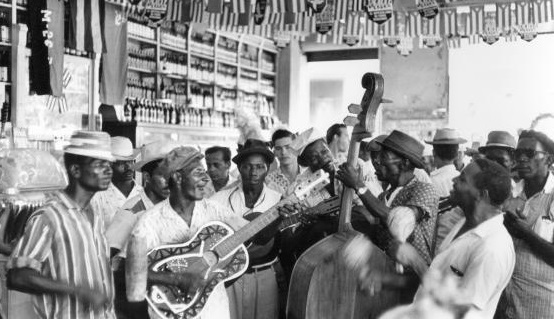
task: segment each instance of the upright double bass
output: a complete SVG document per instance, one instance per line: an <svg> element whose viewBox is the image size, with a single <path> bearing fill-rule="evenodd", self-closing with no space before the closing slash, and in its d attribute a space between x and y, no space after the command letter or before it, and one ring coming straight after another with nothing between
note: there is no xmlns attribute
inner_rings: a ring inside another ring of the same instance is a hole
<svg viewBox="0 0 554 319"><path fill-rule="evenodd" d="M327 318L332 319L376 318L385 310L399 303L399 296L398 292L384 290L374 296L370 296L359 289L357 279L358 275L346 267L341 251L351 238L359 234L352 226L351 221L353 190L345 187L343 188L338 232L323 239L307 250L299 258L292 273L287 304L287 319L323 319ZM354 126L347 159L348 163L355 165L358 157L360 142L356 137L363 136L371 136L374 130L376 113L382 101L384 86L383 78L380 74L366 73L362 79L362 87L366 90L359 107L349 107L350 113L357 113L357 118L349 117L345 118L345 124ZM373 269L385 272L392 272L395 268L394 262L378 249L374 249L370 263Z"/></svg>

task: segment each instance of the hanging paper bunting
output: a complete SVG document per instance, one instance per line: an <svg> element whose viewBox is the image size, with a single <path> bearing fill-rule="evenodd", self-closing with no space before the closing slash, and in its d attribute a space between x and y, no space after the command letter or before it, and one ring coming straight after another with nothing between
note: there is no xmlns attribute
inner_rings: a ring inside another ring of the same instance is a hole
<svg viewBox="0 0 554 319"><path fill-rule="evenodd" d="M482 43L482 39L480 35L476 34L475 34L468 36L469 44L478 44Z"/></svg>
<svg viewBox="0 0 554 319"><path fill-rule="evenodd" d="M256 2L253 16L255 24L260 25L263 23L266 13L267 4L267 0L256 0Z"/></svg>
<svg viewBox="0 0 554 319"><path fill-rule="evenodd" d="M501 35L507 35L510 33L513 26L512 18L511 5L510 3L498 3L496 7L497 27Z"/></svg>
<svg viewBox="0 0 554 319"><path fill-rule="evenodd" d="M348 1L346 0L342 0L336 2L335 16L334 19L337 20L344 22L346 18L348 9Z"/></svg>
<svg viewBox="0 0 554 319"><path fill-rule="evenodd" d="M422 19L422 34L420 35L421 41L421 45L428 48L432 48L440 45L442 41L442 37L440 35L440 14L432 20Z"/></svg>
<svg viewBox="0 0 554 319"><path fill-rule="evenodd" d="M359 44L360 40L360 18L358 14L352 12L347 16L346 23L346 31L343 36L342 41L349 46L353 46Z"/></svg>
<svg viewBox="0 0 554 319"><path fill-rule="evenodd" d="M413 38L411 37L400 37L400 38L396 47L399 54L406 57L412 53L414 47L413 44Z"/></svg>
<svg viewBox="0 0 554 319"><path fill-rule="evenodd" d="M163 21L166 17L167 12L168 8L168 0L144 0L144 9L145 15L150 21L151 25L157 25Z"/></svg>
<svg viewBox="0 0 554 319"><path fill-rule="evenodd" d="M390 47L394 47L398 44L399 40L398 26L397 23L398 17L398 13L394 13L388 21L379 26L379 33L383 40L383 44Z"/></svg>
<svg viewBox="0 0 554 319"><path fill-rule="evenodd" d="M500 34L500 30L498 30L496 20L496 5L492 4L493 5L486 5L484 8L485 13L484 20L484 28L482 36L484 41L490 45L491 45L498 41Z"/></svg>
<svg viewBox="0 0 554 319"><path fill-rule="evenodd" d="M470 8L466 6L461 6L463 7L457 7L456 10L456 15L457 15L456 19L457 27L456 25L457 35L464 37L468 36L470 33Z"/></svg>
<svg viewBox="0 0 554 319"><path fill-rule="evenodd" d="M518 26L517 25L517 30L522 40L529 42L533 40L537 37L538 33L538 25L534 23L528 23L530 24L525 24Z"/></svg>
<svg viewBox="0 0 554 319"><path fill-rule="evenodd" d="M439 11L439 7L436 0L416 0L416 6L419 13L422 17L428 19L432 19L437 15Z"/></svg>
<svg viewBox="0 0 554 319"><path fill-rule="evenodd" d="M554 19L554 11L553 0L535 0L534 3L534 11L533 11L535 18L535 22L538 23L544 23L550 21Z"/></svg>
<svg viewBox="0 0 554 319"><path fill-rule="evenodd" d="M460 37L452 37L448 39L447 42L446 42L449 49L456 49L461 47L461 41Z"/></svg>
<svg viewBox="0 0 554 319"><path fill-rule="evenodd" d="M516 2L515 15L516 20L515 24L518 25L528 24L529 22L530 13L529 8L528 2Z"/></svg>
<svg viewBox="0 0 554 319"><path fill-rule="evenodd" d="M367 5L367 0L350 0L349 2L349 6L348 10L352 12L360 12L364 11L364 10Z"/></svg>
<svg viewBox="0 0 554 319"><path fill-rule="evenodd" d="M245 13L249 8L249 7L246 0L231 0L231 9L233 13Z"/></svg>
<svg viewBox="0 0 554 319"><path fill-rule="evenodd" d="M444 27L445 33L444 31L444 36L448 37L455 36L458 34L457 27L457 18L456 9L454 8L449 8L442 10L443 15Z"/></svg>
<svg viewBox="0 0 554 319"><path fill-rule="evenodd" d="M381 24L389 20L393 15L393 0L368 0L368 3L366 7L366 11L368 16L374 23Z"/></svg>
<svg viewBox="0 0 554 319"><path fill-rule="evenodd" d="M333 27L335 20L334 18L335 0L326 0L327 4L321 12L316 14L316 31L319 33L324 34L330 31Z"/></svg>
<svg viewBox="0 0 554 319"><path fill-rule="evenodd" d="M319 13L323 12L324 9L329 6L333 6L334 8L334 1L324 0L306 0L309 8L315 12L315 13ZM300 1L304 1L302 0L297 0Z"/></svg>
<svg viewBox="0 0 554 319"><path fill-rule="evenodd" d="M128 0L128 2L132 5L137 5L143 0Z"/></svg>
<svg viewBox="0 0 554 319"><path fill-rule="evenodd" d="M285 11L287 12L291 12L296 13L303 12L307 10L306 3L306 1L300 0L285 0Z"/></svg>
<svg viewBox="0 0 554 319"><path fill-rule="evenodd" d="M470 34L474 36L476 35L479 39L479 36L483 33L484 19L484 11L482 6L473 6L475 7L470 7Z"/></svg>

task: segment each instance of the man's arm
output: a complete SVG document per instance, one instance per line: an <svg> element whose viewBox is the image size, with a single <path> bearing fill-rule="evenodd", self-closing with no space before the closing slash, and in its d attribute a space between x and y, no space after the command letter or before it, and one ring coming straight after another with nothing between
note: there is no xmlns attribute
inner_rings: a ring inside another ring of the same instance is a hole
<svg viewBox="0 0 554 319"><path fill-rule="evenodd" d="M94 308L100 307L109 302L109 298L100 291L94 290L84 287L71 285L45 277L32 268L15 268L8 271L7 280L7 284L8 288L31 294L59 294L76 296L84 302L89 304Z"/></svg>
<svg viewBox="0 0 554 319"><path fill-rule="evenodd" d="M520 218L514 214L510 213L506 213L504 216L504 224L511 235L517 238L524 240L535 254L545 262L552 267L554 267L554 244L545 240L539 236Z"/></svg>
<svg viewBox="0 0 554 319"><path fill-rule="evenodd" d="M369 190L364 193L358 195L364 205L371 214L379 218L382 223L386 225L388 213L389 213L390 209L375 197ZM343 164L337 172L336 177L347 187L351 188L355 190L365 187L364 182L359 178L358 174L352 165Z"/></svg>

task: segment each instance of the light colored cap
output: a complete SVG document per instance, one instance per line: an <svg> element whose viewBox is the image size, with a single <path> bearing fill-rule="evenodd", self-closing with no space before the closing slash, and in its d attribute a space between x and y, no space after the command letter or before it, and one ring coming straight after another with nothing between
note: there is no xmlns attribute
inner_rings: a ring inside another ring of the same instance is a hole
<svg viewBox="0 0 554 319"><path fill-rule="evenodd" d="M111 144L110 137L106 132L94 131L86 131L83 130L79 131L75 131L70 138L70 144L63 149L65 153L106 160L114 162L116 159L112 154L110 146Z"/></svg>
<svg viewBox="0 0 554 319"><path fill-rule="evenodd" d="M488 138L485 146L478 148L479 152L482 152L490 148L503 148L513 150L516 148L516 142L514 137L509 133L505 131L492 131L488 134Z"/></svg>
<svg viewBox="0 0 554 319"><path fill-rule="evenodd" d="M463 144L467 142L467 140L462 138L461 137L458 131L450 128L444 128L437 130L432 141L425 141L425 143L433 145L450 145Z"/></svg>
<svg viewBox="0 0 554 319"><path fill-rule="evenodd" d="M154 161L161 160L172 150L180 146L176 143L172 142L167 142L157 141L142 146L140 150L141 154L141 159L135 163L133 169L138 171L142 171L143 166L149 163Z"/></svg>
<svg viewBox="0 0 554 319"><path fill-rule="evenodd" d="M204 157L202 153L197 149L193 147L185 146L180 146L170 151L163 159L159 166L164 175L168 175L172 173L185 167L193 162L193 161L202 159Z"/></svg>
<svg viewBox="0 0 554 319"><path fill-rule="evenodd" d="M320 139L325 140L325 135L320 131L313 127L301 133L293 140L291 144L291 148L296 152L299 157L307 146L316 141Z"/></svg>
<svg viewBox="0 0 554 319"><path fill-rule="evenodd" d="M130 139L126 137L120 136L116 136L111 138L111 150L112 154L116 160L123 161L128 161L135 160L141 150L134 150Z"/></svg>

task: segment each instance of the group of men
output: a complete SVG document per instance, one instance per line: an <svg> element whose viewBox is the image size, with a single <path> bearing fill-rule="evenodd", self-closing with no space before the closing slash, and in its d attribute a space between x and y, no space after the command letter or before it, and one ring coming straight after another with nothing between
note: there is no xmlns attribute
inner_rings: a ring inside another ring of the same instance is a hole
<svg viewBox="0 0 554 319"><path fill-rule="evenodd" d="M314 243L337 230L338 215L303 216L301 224L283 229L281 222L293 213L304 213L305 205L280 205L283 199L292 196L297 186L313 180L318 173L324 172L330 176L330 184L309 194L313 203L340 196L344 187L355 189L355 204L369 212L357 218L359 229L405 269L391 273L360 278L360 286L374 294L383 289L398 289L405 304L421 297L420 281L430 269L457 276L464 294L459 301L471 312L486 318L550 318L554 312L554 179L550 170L554 157L554 142L543 133L523 130L517 143L508 132L493 131L473 161L461 169L456 164L460 152L459 145L467 142L453 129L438 129L431 141L435 169L428 174L423 156L424 145L416 139L398 130L361 143L359 159L354 163L346 163L350 137L344 124L330 126L326 136L313 127L298 134L282 129L275 131L270 142L248 139L233 158L227 147L214 146L201 153L196 148L158 142L145 145L135 152L130 140L100 132L79 131L74 133L63 155L70 184L47 204L33 214L8 263L8 287L33 295L34 307L39 318L153 318L157 316L145 300L150 285L173 286L185 291L202 284L202 278L193 273L154 272L150 269L147 256L151 250L163 245L186 243L205 223L221 220L237 231L274 206L279 206L281 218L247 240L250 263L245 273L234 281L215 287L201 313L201 318L284 318L288 283L296 260ZM136 171L143 174L144 187L137 184L134 178ZM439 210L439 202L447 202L452 209ZM231 161L237 166L237 174L233 174ZM270 171L276 158L280 165Z"/></svg>

